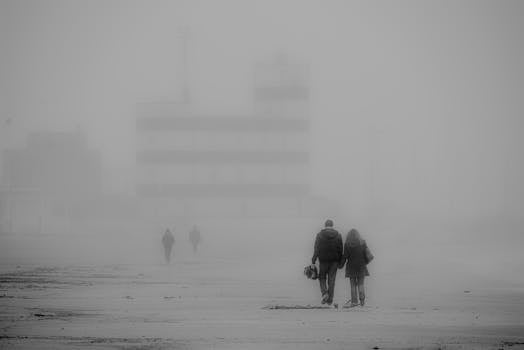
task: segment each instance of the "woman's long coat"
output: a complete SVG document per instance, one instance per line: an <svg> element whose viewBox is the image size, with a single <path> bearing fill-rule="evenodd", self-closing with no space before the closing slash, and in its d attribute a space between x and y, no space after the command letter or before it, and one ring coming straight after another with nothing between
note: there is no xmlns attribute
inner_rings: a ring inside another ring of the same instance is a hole
<svg viewBox="0 0 524 350"><path fill-rule="evenodd" d="M343 251L344 260L346 263L345 277L350 278L358 278L364 276L369 276L369 272L367 268L368 262L366 258L366 254L367 244L363 239L360 244L355 246L350 246L348 241L346 240L344 247L344 253Z"/></svg>

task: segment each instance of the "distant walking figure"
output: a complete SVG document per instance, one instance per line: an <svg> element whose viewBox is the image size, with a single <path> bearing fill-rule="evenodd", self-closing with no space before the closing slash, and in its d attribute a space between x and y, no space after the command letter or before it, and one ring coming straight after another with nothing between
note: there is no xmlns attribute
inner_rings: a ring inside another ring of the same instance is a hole
<svg viewBox="0 0 524 350"><path fill-rule="evenodd" d="M351 299L345 303L344 307L353 307L358 305L360 299L360 305L364 307L365 301L365 295L364 282L365 276L370 276L366 265L373 260L373 256L370 251L365 241L361 237L360 233L355 229L351 229L348 234L344 246L344 254L343 261L346 262L346 266L345 277L350 279Z"/></svg>
<svg viewBox="0 0 524 350"><path fill-rule="evenodd" d="M201 235L199 230L195 224L192 229L189 233L189 240L191 243L193 247L193 251L195 255L196 254L198 246L201 240Z"/></svg>
<svg viewBox="0 0 524 350"><path fill-rule="evenodd" d="M343 247L342 238L339 232L333 229L333 221L328 219L325 223L325 228L320 231L316 236L314 248L314 253L312 259L313 266L318 258L319 262L319 280L322 297L321 303L331 305L333 301L337 269L342 260L343 254ZM326 277L327 279L327 287L326 284Z"/></svg>
<svg viewBox="0 0 524 350"><path fill-rule="evenodd" d="M173 235L169 229L167 229L164 234L162 238L162 242L164 249L166 262L170 262L171 255L171 251L175 240Z"/></svg>

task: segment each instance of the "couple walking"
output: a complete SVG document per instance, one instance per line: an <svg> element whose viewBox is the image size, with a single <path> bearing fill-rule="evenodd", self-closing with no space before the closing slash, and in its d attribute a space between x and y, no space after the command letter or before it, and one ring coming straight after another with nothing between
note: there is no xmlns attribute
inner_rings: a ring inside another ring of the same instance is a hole
<svg viewBox="0 0 524 350"><path fill-rule="evenodd" d="M344 244L340 233L334 229L332 220L326 220L324 228L316 236L312 261L313 266L319 259L319 276L320 288L322 296L322 304L332 305L333 301L337 269L345 267L345 277L350 279L351 299L346 302L344 307L351 307L359 305L363 306L365 302L364 277L369 275L367 264L374 258L369 250L366 243L361 237L359 233L356 229L351 229L347 235L346 240Z"/></svg>

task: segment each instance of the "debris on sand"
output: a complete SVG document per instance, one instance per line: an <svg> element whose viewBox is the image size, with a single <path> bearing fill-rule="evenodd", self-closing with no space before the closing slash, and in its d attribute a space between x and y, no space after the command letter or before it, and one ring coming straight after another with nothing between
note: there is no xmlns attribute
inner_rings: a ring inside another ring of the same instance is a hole
<svg viewBox="0 0 524 350"><path fill-rule="evenodd" d="M37 312L39 313L34 313L33 316L41 318L48 317L55 317L56 315L55 313L49 312Z"/></svg>
<svg viewBox="0 0 524 350"><path fill-rule="evenodd" d="M309 305L269 305L262 308L262 309L271 310L284 310L303 309L330 309L333 307L327 306L311 305L307 304Z"/></svg>
<svg viewBox="0 0 524 350"><path fill-rule="evenodd" d="M87 313L82 310L54 309L46 309L32 308L33 312L30 314L38 319L58 319L67 320L72 318L81 317L92 317L98 315L94 313Z"/></svg>
<svg viewBox="0 0 524 350"><path fill-rule="evenodd" d="M471 291L469 290L464 290L464 293L471 293Z"/></svg>
<svg viewBox="0 0 524 350"><path fill-rule="evenodd" d="M514 341L503 341L503 345L505 346L509 346L510 347L516 345L524 345L524 342Z"/></svg>

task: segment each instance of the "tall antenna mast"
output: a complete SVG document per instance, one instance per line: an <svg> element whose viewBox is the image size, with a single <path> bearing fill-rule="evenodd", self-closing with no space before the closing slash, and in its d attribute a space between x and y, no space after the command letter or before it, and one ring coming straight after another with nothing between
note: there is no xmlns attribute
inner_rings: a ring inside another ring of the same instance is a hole
<svg viewBox="0 0 524 350"><path fill-rule="evenodd" d="M179 34L181 47L182 63L182 102L186 104L190 103L189 75L188 66L188 45L189 29L186 25L180 28Z"/></svg>

